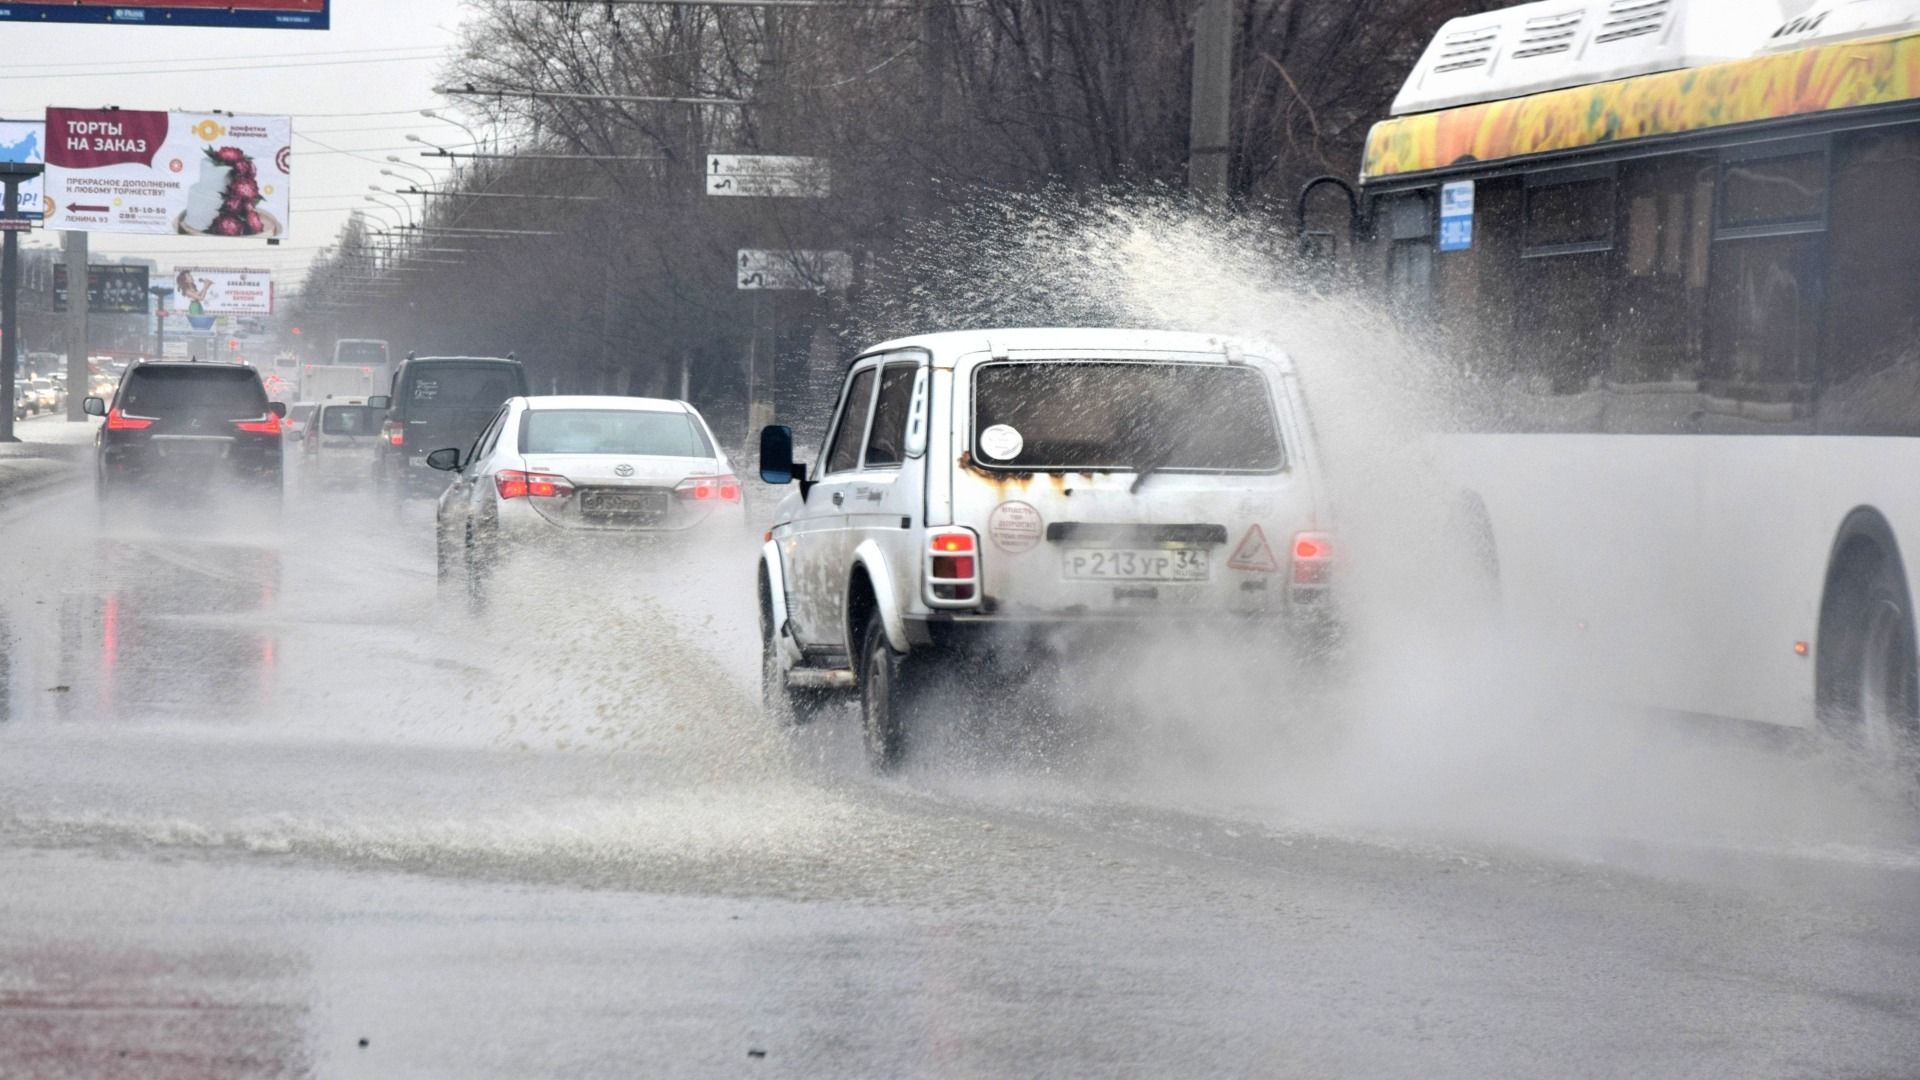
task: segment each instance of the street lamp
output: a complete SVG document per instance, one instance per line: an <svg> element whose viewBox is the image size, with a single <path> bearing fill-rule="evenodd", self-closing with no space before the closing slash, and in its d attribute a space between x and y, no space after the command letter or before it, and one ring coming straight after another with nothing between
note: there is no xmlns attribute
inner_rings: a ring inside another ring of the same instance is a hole
<svg viewBox="0 0 1920 1080"><path fill-rule="evenodd" d="M410 204L396 193L375 185L369 185L369 191L394 197L399 203L406 216L406 223L410 227L413 220ZM371 195L367 197L371 200L378 202L382 205L390 205L380 200L373 200Z"/></svg>
<svg viewBox="0 0 1920 1080"><path fill-rule="evenodd" d="M394 224L396 228L405 227L405 223L400 217L398 213L394 211L393 207L378 200L373 195L366 195L362 197L368 202L374 204L376 208L388 212L392 212L396 213Z"/></svg>
<svg viewBox="0 0 1920 1080"><path fill-rule="evenodd" d="M429 108L420 110L420 115L426 118L439 120L457 127L467 134L474 145L478 146L482 141L472 128L461 122L443 114L434 109Z"/></svg>
<svg viewBox="0 0 1920 1080"><path fill-rule="evenodd" d="M391 164L416 170L424 174L427 178L429 184L433 183L436 178L432 172L416 163L408 162L393 155L387 155L385 160ZM405 179L394 174L387 170L381 170L382 175L393 176L397 179Z"/></svg>

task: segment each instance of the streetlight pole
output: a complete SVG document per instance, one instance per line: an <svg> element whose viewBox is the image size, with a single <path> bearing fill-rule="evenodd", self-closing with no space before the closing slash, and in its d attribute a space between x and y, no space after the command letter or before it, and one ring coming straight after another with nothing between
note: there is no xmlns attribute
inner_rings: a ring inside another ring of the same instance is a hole
<svg viewBox="0 0 1920 1080"><path fill-rule="evenodd" d="M1204 198L1223 200L1228 195L1231 146L1231 98L1235 36L1235 0L1204 0L1195 20L1189 150L1189 191Z"/></svg>
<svg viewBox="0 0 1920 1080"><path fill-rule="evenodd" d="M171 287L153 286L148 289L155 299L156 325L155 359L165 359L164 347L166 319L168 315L167 300L175 293Z"/></svg>

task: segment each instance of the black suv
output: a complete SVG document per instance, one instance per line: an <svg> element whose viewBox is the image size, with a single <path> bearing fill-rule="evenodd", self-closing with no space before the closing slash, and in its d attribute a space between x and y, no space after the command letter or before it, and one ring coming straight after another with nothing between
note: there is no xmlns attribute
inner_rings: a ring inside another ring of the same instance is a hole
<svg viewBox="0 0 1920 1080"><path fill-rule="evenodd" d="M96 466L100 494L105 499L134 484L174 481L191 488L208 481L240 479L270 490L277 496L282 484L282 403L269 401L259 373L250 366L220 363L152 362L129 367L109 404L98 397L88 397L83 405L87 414L106 417L96 436Z"/></svg>
<svg viewBox="0 0 1920 1080"><path fill-rule="evenodd" d="M400 493L442 491L446 485L445 477L426 466L425 454L438 448L470 446L506 399L529 394L525 368L514 358L417 357L410 354L396 369L386 407L377 477ZM371 401L376 407L383 403L378 396Z"/></svg>

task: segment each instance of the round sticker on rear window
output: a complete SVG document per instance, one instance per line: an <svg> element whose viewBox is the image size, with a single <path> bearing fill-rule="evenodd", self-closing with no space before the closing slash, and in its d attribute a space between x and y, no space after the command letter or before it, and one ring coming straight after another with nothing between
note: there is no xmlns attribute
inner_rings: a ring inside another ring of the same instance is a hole
<svg viewBox="0 0 1920 1080"><path fill-rule="evenodd" d="M1041 540L1043 533L1041 514L1034 506L1020 501L1009 501L999 505L991 512L988 524L990 537L996 548L1009 553L1021 553L1034 548Z"/></svg>
<svg viewBox="0 0 1920 1080"><path fill-rule="evenodd" d="M977 441L978 448L984 456L1001 461L1012 460L1020 454L1024 446L1024 440L1019 431L1010 425L996 423L980 432Z"/></svg>

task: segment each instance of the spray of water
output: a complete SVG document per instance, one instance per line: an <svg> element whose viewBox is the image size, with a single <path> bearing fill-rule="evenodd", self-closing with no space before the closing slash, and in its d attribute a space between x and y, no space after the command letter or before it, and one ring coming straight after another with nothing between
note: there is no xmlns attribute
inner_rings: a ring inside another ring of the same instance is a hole
<svg viewBox="0 0 1920 1080"><path fill-rule="evenodd" d="M1299 368L1336 508L1349 641L1332 666L1282 662L1266 641L1169 635L1131 642L1061 673L1046 709L1051 719L1092 716L1098 750L1070 756L1105 794L1223 804L1282 823L1395 835L1428 834L1526 844L1576 856L1689 864L1700 848L1784 850L1846 858L1863 850L1915 850L1912 819L1852 761L1820 751L1787 752L1746 730L1706 729L1626 710L1552 639L1503 616L1494 554L1461 497L1470 484L1442 464L1435 437L1499 401L1413 337L1375 300L1321 280L1290 258L1287 238L1260 223L1200 211L1170 195L1100 202L1018 197L926 229L892 273L868 317L878 337L938 328L1090 324L1212 331L1284 349ZM1620 612L1656 629L1670 612ZM1032 718L1014 714L1003 727L1023 728Z"/></svg>

